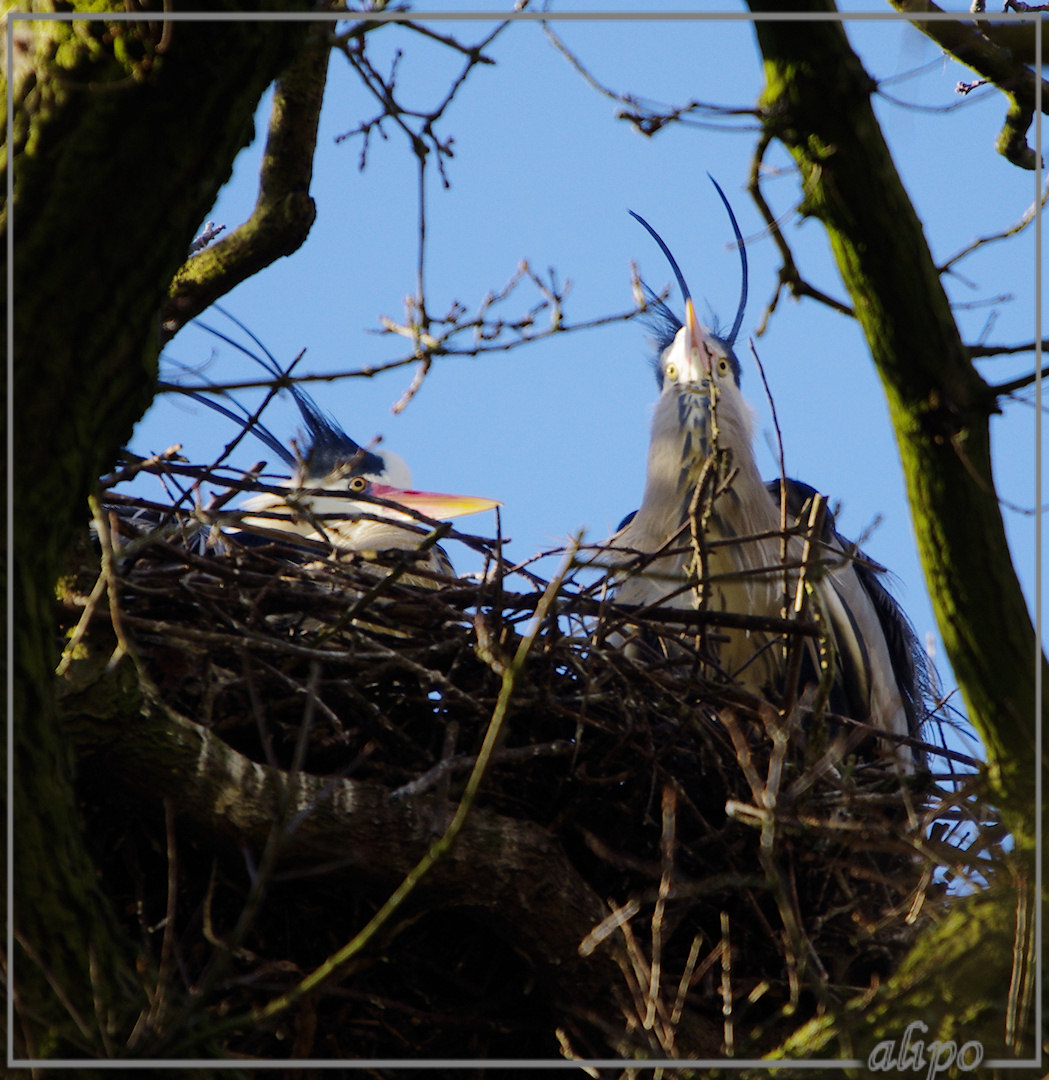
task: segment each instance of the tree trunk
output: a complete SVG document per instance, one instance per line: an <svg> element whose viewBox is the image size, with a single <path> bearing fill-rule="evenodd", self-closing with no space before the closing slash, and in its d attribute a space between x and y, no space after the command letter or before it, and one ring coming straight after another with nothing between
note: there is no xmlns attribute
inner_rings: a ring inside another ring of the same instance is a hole
<svg viewBox="0 0 1049 1080"><path fill-rule="evenodd" d="M823 222L888 398L923 565L939 627L970 717L987 749L989 780L1011 828L1021 837L1029 829L1034 802L1034 746L1037 711L1034 682L1035 633L1010 557L991 470L989 418L997 409L993 393L974 368L960 336L915 211L904 190L869 103L874 84L850 48L841 22L786 22L759 20L756 27L768 84L762 101L766 130L784 143L800 167L804 197L801 210ZM808 10L833 11L832 3L813 0ZM752 11L778 10L776 5L752 0ZM1049 675L1049 666L1042 655L1043 682Z"/></svg>
<svg viewBox="0 0 1049 1080"><path fill-rule="evenodd" d="M10 24L17 60L10 75L14 82L13 202L5 226L14 229L14 570L14 835L16 955L12 983L23 1025L15 1040L21 1052L37 1055L104 1055L120 1050L144 992L85 853L73 796L71 752L55 721L53 587L96 478L112 461L153 396L159 347L158 311L201 221L230 172L235 155L252 137L252 117L262 93L306 41L307 25L245 21L199 22L16 21Z"/></svg>

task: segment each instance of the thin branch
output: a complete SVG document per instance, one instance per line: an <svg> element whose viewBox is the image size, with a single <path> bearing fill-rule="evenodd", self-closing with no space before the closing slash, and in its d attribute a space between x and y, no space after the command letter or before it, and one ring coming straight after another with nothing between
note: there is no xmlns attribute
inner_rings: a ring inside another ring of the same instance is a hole
<svg viewBox="0 0 1049 1080"><path fill-rule="evenodd" d="M1044 368L1039 371L1030 373L1007 382L990 387L990 393L995 397L1009 395L1034 384L1040 379L1049 379L1049 368Z"/></svg>
<svg viewBox="0 0 1049 1080"><path fill-rule="evenodd" d="M977 345L969 346L970 355L974 358L980 358L1001 355L1010 355L1036 351L1040 346L1043 352L1049 350L1049 339L1043 339L1040 343L1035 341L1018 345Z"/></svg>
<svg viewBox="0 0 1049 1080"><path fill-rule="evenodd" d="M560 334L573 333L634 320L645 312L643 306L574 322L565 318L562 305L568 291L566 287L545 283L523 263L511 280L511 286L528 280L540 293L541 299L523 314L506 318L488 317L489 310L509 295L509 290L486 296L473 316L466 317L466 310L457 304L443 319L429 318L431 332L420 337L420 348L426 355L464 358L506 353ZM372 378L380 374L419 363L420 355L414 352L393 360L330 373L296 375L294 382L298 385L352 378ZM282 379L260 378L195 385L167 384L160 387L159 393L224 393L247 389L280 389L286 385ZM414 332L410 316L403 324L383 315L381 329L374 332L412 339ZM457 343L463 338L473 339L469 347ZM538 322L541 315L546 315L543 326Z"/></svg>
<svg viewBox="0 0 1049 1080"><path fill-rule="evenodd" d="M603 84L583 63L555 32L549 22L543 21L542 26L547 38L589 85L603 96L624 106L616 114L616 119L627 120L639 133L651 137L663 128L675 123L711 130L730 131L759 130L758 124L718 123L708 120L693 120L693 114L709 114L724 118L741 117L757 118L758 112L754 107L726 106L692 100L684 105L674 106L652 101L632 94L620 93Z"/></svg>
<svg viewBox="0 0 1049 1080"><path fill-rule="evenodd" d="M1013 164L1025 169L1038 168L1038 155L1027 143L1027 133L1033 120L1037 91L1038 76L1017 59L1013 52L998 45L982 31L982 22L927 20L914 19L913 25L956 59L996 85L1009 100L1005 121L996 141L996 150ZM930 0L889 0L897 10L908 15L923 13L942 14L944 10ZM1049 111L1049 84L1043 81L1041 97L1043 112Z"/></svg>
<svg viewBox="0 0 1049 1080"><path fill-rule="evenodd" d="M283 77L276 82L256 204L250 218L226 237L192 254L175 275L161 314L161 341L170 340L184 325L233 288L279 258L291 254L303 244L315 219L316 207L309 194L319 118L330 50L326 40L309 43Z"/></svg>
<svg viewBox="0 0 1049 1080"><path fill-rule="evenodd" d="M973 241L939 266L940 273L951 271L955 264L968 256L981 247L1016 236L1034 222L1036 218L1038 205L1044 208L1049 200L1049 185L1047 185L1038 203L1032 203L1024 212L1020 219L1014 224L999 232L982 237Z"/></svg>

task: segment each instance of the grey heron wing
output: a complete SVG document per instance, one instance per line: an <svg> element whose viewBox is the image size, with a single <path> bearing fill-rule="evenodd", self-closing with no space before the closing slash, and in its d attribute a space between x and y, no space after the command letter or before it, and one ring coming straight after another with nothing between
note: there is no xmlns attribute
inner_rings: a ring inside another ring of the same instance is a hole
<svg viewBox="0 0 1049 1080"><path fill-rule="evenodd" d="M907 719L908 729L912 736L917 736L929 714L927 702L932 696L932 678L925 652L911 623L898 603L879 579L883 571L877 571L859 561L855 566L856 573L870 600L880 624Z"/></svg>
<svg viewBox="0 0 1049 1080"><path fill-rule="evenodd" d="M803 482L788 477L785 481L785 501L788 523L801 518L809 501L815 496L819 494L818 490ZM828 507L825 514L819 539L824 543L833 544L836 538L847 544L837 533L833 514ZM764 485L778 508L781 501L781 480L777 478L768 482Z"/></svg>
<svg viewBox="0 0 1049 1080"><path fill-rule="evenodd" d="M933 697L933 677L916 632L900 606L882 582L886 571L867 557L836 530L833 514L827 513L820 540L848 553L854 553L855 559L850 565L875 614L880 632L884 641L911 735L917 736L930 711L927 704ZM796 519L803 513L805 504L818 492L808 484L787 477L785 489L785 498L788 515ZM780 480L765 484L775 502L780 502Z"/></svg>

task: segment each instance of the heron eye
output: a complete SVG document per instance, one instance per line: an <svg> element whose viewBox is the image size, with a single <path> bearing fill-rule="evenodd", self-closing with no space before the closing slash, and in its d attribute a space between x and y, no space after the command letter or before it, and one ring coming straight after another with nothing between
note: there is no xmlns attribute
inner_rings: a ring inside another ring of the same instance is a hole
<svg viewBox="0 0 1049 1080"><path fill-rule="evenodd" d="M348 484L349 491L356 493L360 493L365 491L368 485L366 480L362 477L357 476L351 479Z"/></svg>
<svg viewBox="0 0 1049 1080"><path fill-rule="evenodd" d="M665 368L665 376L672 381L676 380L678 372L677 365L673 363L668 363Z"/></svg>
<svg viewBox="0 0 1049 1080"><path fill-rule="evenodd" d="M726 375L729 370L729 365L727 360L724 356L718 359L718 371L720 375Z"/></svg>

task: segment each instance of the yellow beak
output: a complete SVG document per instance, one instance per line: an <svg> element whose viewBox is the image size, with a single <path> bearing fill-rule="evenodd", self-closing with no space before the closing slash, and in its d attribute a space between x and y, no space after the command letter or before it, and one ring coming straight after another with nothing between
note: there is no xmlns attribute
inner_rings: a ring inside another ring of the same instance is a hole
<svg viewBox="0 0 1049 1080"><path fill-rule="evenodd" d="M446 494L397 488L379 483L373 483L369 492L374 496L400 505L434 519L443 519L468 515L496 508L502 505L499 501L480 497Z"/></svg>

